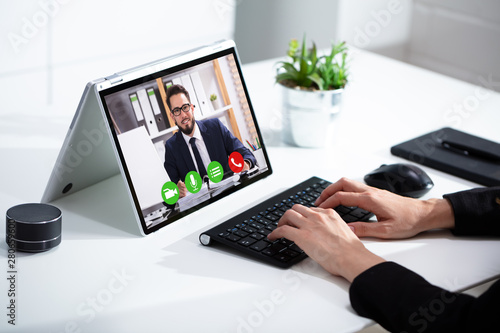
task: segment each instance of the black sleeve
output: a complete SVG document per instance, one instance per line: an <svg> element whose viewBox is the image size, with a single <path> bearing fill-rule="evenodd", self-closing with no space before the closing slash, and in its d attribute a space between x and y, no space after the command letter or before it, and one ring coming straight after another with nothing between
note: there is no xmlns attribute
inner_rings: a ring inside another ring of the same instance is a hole
<svg viewBox="0 0 500 333"><path fill-rule="evenodd" d="M456 235L477 235L500 236L500 187L491 187L489 188L480 188L444 195L444 198L448 200L452 205L455 217L455 228L452 232Z"/></svg>
<svg viewBox="0 0 500 333"><path fill-rule="evenodd" d="M500 312L500 281L498 281L478 298L463 294L452 293L436 286L432 285L419 275L393 262L385 262L370 268L355 278L349 290L351 303L356 312L360 315L375 320L386 329L392 332L489 332L498 330L498 316Z"/></svg>

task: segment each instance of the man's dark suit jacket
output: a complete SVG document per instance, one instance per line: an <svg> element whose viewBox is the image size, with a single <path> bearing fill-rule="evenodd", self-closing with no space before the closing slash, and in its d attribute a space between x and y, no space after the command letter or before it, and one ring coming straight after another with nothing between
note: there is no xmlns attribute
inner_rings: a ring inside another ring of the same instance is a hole
<svg viewBox="0 0 500 333"><path fill-rule="evenodd" d="M209 155L211 161L218 161L223 167L225 173L231 171L228 164L228 157L232 152L237 151L242 155L244 160L250 161L252 167L256 165L256 160L250 150L244 147L240 140L233 136L229 130L222 124L218 118L196 121L208 151ZM179 130L175 135L166 142L165 161L164 166L172 182L176 183L180 180L184 181L188 172L196 170L195 164L192 158L187 144Z"/></svg>
<svg viewBox="0 0 500 333"><path fill-rule="evenodd" d="M361 315L375 320L382 326L391 332L489 332L498 331L500 326L500 280L494 283L490 288L477 298L465 294L453 293L433 285L417 274L393 262L385 262L370 268L355 278L350 288L350 298L353 308ZM482 188L450 194L443 196L449 200L453 208L455 219L455 228L452 232L457 235L475 235L500 236L500 187L494 188ZM438 265L435 269L441 269Z"/></svg>

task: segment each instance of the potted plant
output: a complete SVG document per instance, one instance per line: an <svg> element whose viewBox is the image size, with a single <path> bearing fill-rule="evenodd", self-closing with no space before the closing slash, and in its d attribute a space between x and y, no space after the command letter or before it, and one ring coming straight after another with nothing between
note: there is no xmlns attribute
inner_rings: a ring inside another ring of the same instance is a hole
<svg viewBox="0 0 500 333"><path fill-rule="evenodd" d="M217 95L213 93L213 94L210 95L210 100L212 104L214 111L220 108L220 106L219 102L217 98Z"/></svg>
<svg viewBox="0 0 500 333"><path fill-rule="evenodd" d="M329 53L319 57L314 41L311 49L306 49L306 39L304 36L301 48L296 38L290 41L287 55L291 61L280 61L277 68L276 81L282 87L283 103L283 140L290 144L305 147L320 147L324 145L324 135L328 128L332 114L339 112L344 88L348 82L347 49L345 42L333 43Z"/></svg>

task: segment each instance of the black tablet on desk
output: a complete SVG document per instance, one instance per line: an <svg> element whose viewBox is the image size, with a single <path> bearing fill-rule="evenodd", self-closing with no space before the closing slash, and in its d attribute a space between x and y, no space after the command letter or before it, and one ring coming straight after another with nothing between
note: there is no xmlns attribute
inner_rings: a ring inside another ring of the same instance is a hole
<svg viewBox="0 0 500 333"><path fill-rule="evenodd" d="M469 134L447 127L435 131L421 136L391 147L392 154L429 167L487 186L500 186L500 144Z"/></svg>

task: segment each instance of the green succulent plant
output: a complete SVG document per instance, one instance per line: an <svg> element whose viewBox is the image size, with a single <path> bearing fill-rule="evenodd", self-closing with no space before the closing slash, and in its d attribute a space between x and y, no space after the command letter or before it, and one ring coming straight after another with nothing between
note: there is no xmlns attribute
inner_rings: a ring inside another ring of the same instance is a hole
<svg viewBox="0 0 500 333"><path fill-rule="evenodd" d="M304 89L315 90L332 90L342 88L347 84L348 78L348 68L346 60L348 49L345 42L333 43L329 54L318 57L316 46L314 42L311 49L306 49L306 37L304 36L301 48L296 39L292 39L289 43L287 54L291 61L281 61L277 63L278 66L276 78L276 82L292 87L300 87Z"/></svg>

